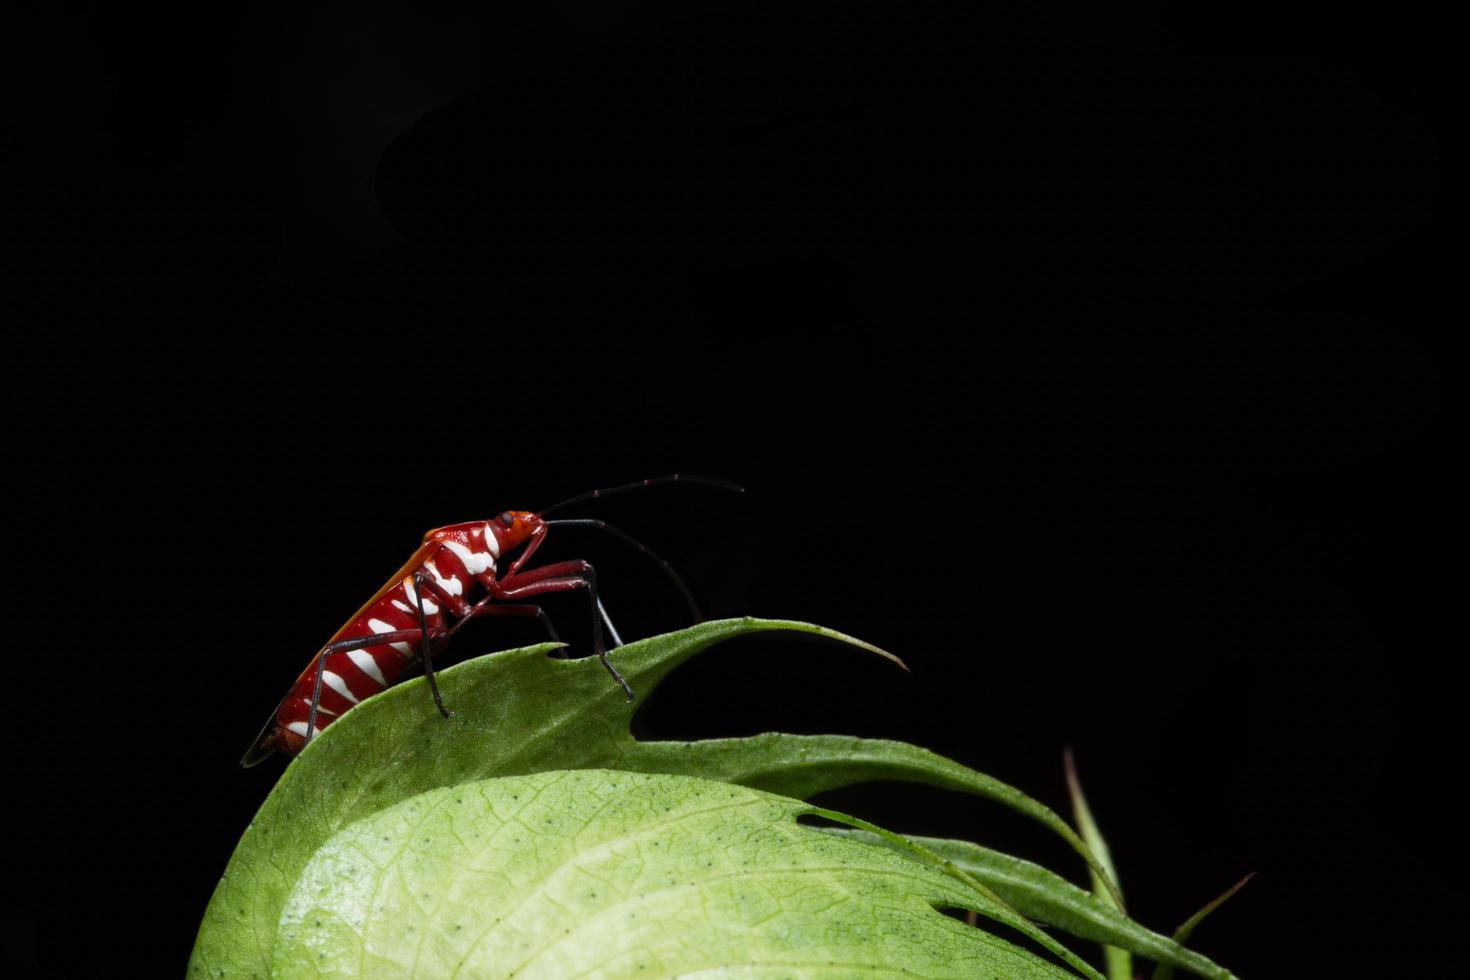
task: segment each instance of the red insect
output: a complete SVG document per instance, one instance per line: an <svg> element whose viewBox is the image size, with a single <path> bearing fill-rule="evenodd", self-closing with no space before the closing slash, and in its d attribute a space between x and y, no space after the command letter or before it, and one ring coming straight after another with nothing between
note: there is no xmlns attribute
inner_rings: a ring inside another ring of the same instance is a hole
<svg viewBox="0 0 1470 980"><path fill-rule="evenodd" d="M434 677L433 656L466 624L477 617L499 615L537 617L555 640L557 635L540 606L525 601L544 594L582 589L588 592L592 613L594 653L632 701L634 693L608 658L601 629L605 621L616 646L622 644L598 597L596 572L588 561L568 560L530 569L524 568L553 525L594 526L629 542L660 563L682 592L698 620L699 614L687 589L669 565L626 534L598 519L545 520L547 514L568 505L612 493L672 482L694 482L742 492L741 487L723 480L676 474L576 495L540 512L506 511L494 519L449 525L427 532L420 547L372 598L331 637L299 676L240 764L250 768L278 750L295 756L313 736L353 706L396 682L412 662L420 660L438 710L449 718ZM524 544L524 549L502 575L497 573L497 561Z"/></svg>

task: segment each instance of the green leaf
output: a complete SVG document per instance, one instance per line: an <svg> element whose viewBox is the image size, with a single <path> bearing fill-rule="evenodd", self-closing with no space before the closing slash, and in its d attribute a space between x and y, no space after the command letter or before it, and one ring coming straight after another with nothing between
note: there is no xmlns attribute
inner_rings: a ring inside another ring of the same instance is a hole
<svg viewBox="0 0 1470 980"><path fill-rule="evenodd" d="M1171 939L1146 928L1118 912L1111 903L1093 895L1036 864L965 841L908 836L907 841L921 847L973 876L1012 908L1033 921L1053 926L1081 939L1108 944L1163 964L1173 965L1210 980L1234 980L1234 974L1205 957L1180 945L1188 934ZM879 844L886 840L858 829L824 828L829 833Z"/></svg>
<svg viewBox="0 0 1470 980"><path fill-rule="evenodd" d="M424 791L490 777L560 770L600 768L693 775L740 784L799 799L830 789L878 778L921 782L995 799L1055 830L1097 870L1101 866L1060 816L1009 786L948 759L904 743L844 736L765 735L694 742L638 742L627 730L633 710L594 658L559 660L545 656L557 645L545 644L471 660L437 674L446 704L457 713L446 721L434 709L422 678L371 697L324 731L288 768L245 832L206 910L189 968L195 976L264 976L271 963L278 921L289 891L316 850L340 829ZM746 618L712 622L620 647L612 656L637 693L645 697L680 663L724 639L766 631L795 631L826 637L880 653L875 647L836 632L803 623Z"/></svg>
<svg viewBox="0 0 1470 980"><path fill-rule="evenodd" d="M1105 869L1106 876L1095 870L1091 872L1094 895L1121 911L1121 896L1116 871L1111 859L1110 851L1093 817L1080 784L1071 750L1067 748L1064 752L1064 769L1075 820L1084 840ZM1132 980L1133 975L1131 958L1127 950L1104 943L1103 950L1110 980Z"/></svg>
<svg viewBox="0 0 1470 980"><path fill-rule="evenodd" d="M1251 872L1238 881L1223 893L1209 902L1183 923L1175 932L1173 937L1176 942L1181 943L1187 941L1196 927L1213 912L1228 900L1255 876L1255 872ZM1160 963L1153 975L1153 980L1173 980L1173 966L1169 963Z"/></svg>
<svg viewBox="0 0 1470 980"><path fill-rule="evenodd" d="M955 875L860 841L835 838L796 823L796 817L821 811L796 801L729 784L687 777L586 770L492 779L427 791L352 824L328 838L308 861L286 900L273 953L272 975L280 977L563 977L593 974L668 976L715 970L739 975L826 976L868 972L928 976L1068 977L1068 973L996 935L963 925L935 907L967 909L1023 928L1044 943L1044 935Z"/></svg>

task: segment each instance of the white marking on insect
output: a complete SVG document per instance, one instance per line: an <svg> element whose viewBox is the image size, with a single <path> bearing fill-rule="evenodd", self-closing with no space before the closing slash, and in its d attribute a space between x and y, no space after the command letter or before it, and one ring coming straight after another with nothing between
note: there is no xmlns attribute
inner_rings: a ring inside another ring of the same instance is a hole
<svg viewBox="0 0 1470 980"><path fill-rule="evenodd" d="M375 633L385 633L400 632L397 628L382 620L374 618L369 620L368 625ZM387 644L405 656L412 656L414 651L411 645L405 642Z"/></svg>
<svg viewBox="0 0 1470 980"><path fill-rule="evenodd" d="M468 574L477 576L487 570L495 570L495 559L489 554L473 552L458 542L452 541L446 541L444 545L458 557Z"/></svg>
<svg viewBox="0 0 1470 980"><path fill-rule="evenodd" d="M287 725L287 729L292 732L303 737L307 737L307 724L303 721L292 722ZM312 728L312 737L322 734L320 728Z"/></svg>
<svg viewBox="0 0 1470 980"><path fill-rule="evenodd" d="M433 576L437 584L452 596L459 596L463 594L463 585L456 576L448 579L444 578L432 561L425 561L424 566Z"/></svg>
<svg viewBox="0 0 1470 980"><path fill-rule="evenodd" d="M419 601L412 577L403 580L403 587L405 594L409 601L417 605ZM423 599L423 608L426 615L436 615L440 609L426 595ZM412 613L414 612L413 608L403 604L395 599L392 603L402 611Z"/></svg>
<svg viewBox="0 0 1470 980"><path fill-rule="evenodd" d="M322 673L323 683L334 691L354 704L359 703L359 699L350 691L345 682L337 673L325 669Z"/></svg>
<svg viewBox="0 0 1470 980"><path fill-rule="evenodd" d="M351 650L346 653L352 661L363 673L386 688L387 684L375 659L364 650Z"/></svg>
<svg viewBox="0 0 1470 980"><path fill-rule="evenodd" d="M318 703L318 713L335 717L338 713L326 707L325 705ZM309 712L311 705L311 699L307 697L303 697L299 699Z"/></svg>

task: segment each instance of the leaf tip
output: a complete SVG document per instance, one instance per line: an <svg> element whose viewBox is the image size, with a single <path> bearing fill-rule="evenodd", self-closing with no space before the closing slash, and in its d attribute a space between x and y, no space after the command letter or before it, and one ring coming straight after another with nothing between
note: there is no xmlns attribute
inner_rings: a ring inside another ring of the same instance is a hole
<svg viewBox="0 0 1470 980"><path fill-rule="evenodd" d="M1064 777L1068 788L1069 796L1075 808L1079 799L1083 798L1076 767L1074 754L1071 744L1066 744L1063 748Z"/></svg>
<svg viewBox="0 0 1470 980"><path fill-rule="evenodd" d="M860 640L854 642L860 647L876 654L890 661L906 672L911 674L913 672L902 659L875 645Z"/></svg>
<svg viewBox="0 0 1470 980"><path fill-rule="evenodd" d="M762 628L790 629L826 637L873 653L893 663L908 673L913 673L905 662L895 655L869 642L839 631L824 627L790 621L769 621L747 618L747 622Z"/></svg>

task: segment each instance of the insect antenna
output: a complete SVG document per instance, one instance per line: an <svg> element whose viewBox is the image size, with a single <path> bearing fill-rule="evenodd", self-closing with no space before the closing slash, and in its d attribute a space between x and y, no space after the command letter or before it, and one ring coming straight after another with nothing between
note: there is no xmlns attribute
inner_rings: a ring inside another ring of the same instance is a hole
<svg viewBox="0 0 1470 980"><path fill-rule="evenodd" d="M616 486L589 491L564 500L538 512L542 516L572 504L630 490L677 482L701 484L740 493L744 493L744 488L732 482L717 478L688 474L676 474L668 475Z"/></svg>
<svg viewBox="0 0 1470 980"><path fill-rule="evenodd" d="M625 532L603 521L595 519L563 519L544 522L549 526L583 526L597 528L615 536L639 549L642 553L659 564L665 573L681 593L696 622L702 622L704 618L689 588L671 564Z"/></svg>

